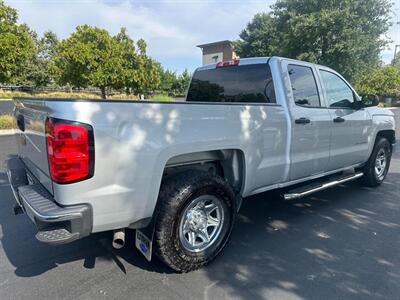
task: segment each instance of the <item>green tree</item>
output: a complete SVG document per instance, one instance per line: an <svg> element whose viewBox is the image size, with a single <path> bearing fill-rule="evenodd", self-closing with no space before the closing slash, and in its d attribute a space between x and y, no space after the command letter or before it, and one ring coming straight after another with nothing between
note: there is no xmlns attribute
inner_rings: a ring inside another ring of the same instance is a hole
<svg viewBox="0 0 400 300"><path fill-rule="evenodd" d="M191 75L187 69L186 69L177 77L173 86L174 91L175 89L175 94L180 96L185 94L187 90L191 79Z"/></svg>
<svg viewBox="0 0 400 300"><path fill-rule="evenodd" d="M29 32L29 28L24 24L18 24L18 15L16 10L8 6L6 6L2 0L0 0L0 83L10 83L16 80L16 79L22 71L24 66L32 57L34 55L35 49L33 41Z"/></svg>
<svg viewBox="0 0 400 300"><path fill-rule="evenodd" d="M125 28L121 28L120 32L114 37L119 46L121 55L122 55L123 67L121 71L121 79L119 84L120 88L124 88L127 93L133 92L137 94L142 93L146 93L157 88L160 83L160 73L158 63L157 63L147 55L147 44L143 39L139 39L136 44L133 39L130 38Z"/></svg>
<svg viewBox="0 0 400 300"><path fill-rule="evenodd" d="M122 69L120 70L119 79L117 85L119 89L125 89L126 93L129 94L133 91L136 92L140 86L139 81L140 75L138 71L139 68L137 62L137 55L135 42L130 37L127 32L125 28L121 28L120 32L114 37L115 40L119 46L120 50L120 54L122 57Z"/></svg>
<svg viewBox="0 0 400 300"><path fill-rule="evenodd" d="M35 45L35 52L29 60L23 65L23 69L20 75L17 80L19 84L32 86L36 88L43 87L53 83L52 69L52 65L51 61L56 52L59 41L55 33L49 31L45 32L42 38L37 37L36 33L30 32Z"/></svg>
<svg viewBox="0 0 400 300"><path fill-rule="evenodd" d="M289 57L327 65L337 70L350 80L355 80L366 68L377 67L379 63L379 53L387 43L384 34L390 26L390 9L392 4L387 0L279 0L272 7L272 13L257 14L240 35L240 39L235 44L235 49L241 57L256 56L270 56L275 55Z"/></svg>
<svg viewBox="0 0 400 300"><path fill-rule="evenodd" d="M358 93L363 94L391 95L398 93L400 93L400 68L395 66L389 65L384 66L369 72L365 72L358 80L355 85L355 87Z"/></svg>
<svg viewBox="0 0 400 300"><path fill-rule="evenodd" d="M158 64L160 76L160 84L159 88L161 91L171 95L174 93L173 88L174 85L177 79L177 77L176 72L173 72L162 67L161 64Z"/></svg>
<svg viewBox="0 0 400 300"><path fill-rule="evenodd" d="M242 57L254 57L276 55L280 52L280 47L276 48L277 44L276 39L278 39L278 34L274 18L272 13L257 13L253 19L247 26L239 35L240 39L235 42L234 45L235 51Z"/></svg>
<svg viewBox="0 0 400 300"><path fill-rule="evenodd" d="M55 33L51 31L47 31L40 40L39 43L39 56L41 57L49 60L55 55L60 41Z"/></svg>
<svg viewBox="0 0 400 300"><path fill-rule="evenodd" d="M392 65L396 66L396 67L400 68L400 53L397 53L396 57L392 60Z"/></svg>
<svg viewBox="0 0 400 300"><path fill-rule="evenodd" d="M171 96L176 96L185 94L191 79L191 75L187 69L186 69L179 75L175 72L165 69L158 63L157 65L159 70L160 76L160 84L158 87L159 90Z"/></svg>
<svg viewBox="0 0 400 300"><path fill-rule="evenodd" d="M149 57L148 57L146 53L147 49L147 44L143 39L139 39L137 43L138 53L137 64L140 76L139 79L140 87L136 92L144 92L148 93L156 89L160 84L160 73L156 61Z"/></svg>
<svg viewBox="0 0 400 300"><path fill-rule="evenodd" d="M122 49L116 40L106 30L86 25L76 27L76 31L69 37L61 42L58 47L53 59L58 81L62 85L69 84L76 87L86 87L91 86L98 87L101 91L102 98L106 98L106 93L109 89L121 86L121 74L123 74L123 62Z"/></svg>
<svg viewBox="0 0 400 300"><path fill-rule="evenodd" d="M128 93L145 93L156 88L160 82L160 78L157 66L154 60L147 56L146 51L146 44L144 40L140 39L135 43L129 36L125 28L122 28L120 32L114 37L109 34L106 30L86 25L76 27L76 31L69 37L61 42L55 52L53 60L59 84L69 84L76 87L86 87L90 86L97 87L101 90L102 97L106 98L107 92L112 89L123 90Z"/></svg>

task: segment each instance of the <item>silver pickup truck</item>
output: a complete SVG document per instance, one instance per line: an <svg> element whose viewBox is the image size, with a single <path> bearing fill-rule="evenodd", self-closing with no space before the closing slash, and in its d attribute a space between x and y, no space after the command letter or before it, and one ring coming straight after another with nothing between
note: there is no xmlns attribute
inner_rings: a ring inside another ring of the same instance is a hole
<svg viewBox="0 0 400 300"><path fill-rule="evenodd" d="M149 261L154 253L170 267L178 271L185 272L198 268L212 261L226 245L243 198L277 188L286 200L298 198L323 189L355 179L371 187L380 185L387 174L395 141L395 121L390 110L378 108L373 97L362 99L343 77L330 68L305 62L276 57L234 60L198 68L194 73L185 102L164 103L149 101L111 101L71 99L14 98L15 114L19 129L16 134L18 151L9 162L8 176L16 199L15 214L25 212L37 227L37 240L54 245L71 242L97 232L114 231L113 244L116 248L124 246L126 229L135 229L135 245Z"/></svg>

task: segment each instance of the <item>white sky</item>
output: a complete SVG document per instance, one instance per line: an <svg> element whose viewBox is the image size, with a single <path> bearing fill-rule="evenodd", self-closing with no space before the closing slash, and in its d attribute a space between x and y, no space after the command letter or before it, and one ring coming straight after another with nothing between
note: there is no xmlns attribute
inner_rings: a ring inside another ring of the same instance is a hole
<svg viewBox="0 0 400 300"><path fill-rule="evenodd" d="M18 10L21 22L27 23L29 27L41 34L48 30L52 30L61 38L67 37L79 24L87 24L104 28L115 34L119 31L120 27L126 27L130 36L135 39L144 38L148 44L148 53L168 68L179 72L186 68L191 71L201 64L201 51L195 45L227 39L232 40L237 39L240 32L257 12L267 11L274 0L253 0L249 1L233 0L208 1L194 0L152 0L148 1L120 0L6 0L6 4L10 5ZM382 52L382 59L387 63L393 58L394 44L400 44L400 24L392 26L388 36L394 41L388 49ZM396 5L393 15L395 21L400 23L400 1L396 0Z"/></svg>

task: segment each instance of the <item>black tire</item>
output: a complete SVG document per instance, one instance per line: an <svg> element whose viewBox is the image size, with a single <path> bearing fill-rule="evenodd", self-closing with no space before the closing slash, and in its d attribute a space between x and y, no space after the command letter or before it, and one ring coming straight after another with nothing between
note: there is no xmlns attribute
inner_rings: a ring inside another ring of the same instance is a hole
<svg viewBox="0 0 400 300"><path fill-rule="evenodd" d="M392 147L390 143L386 138L382 137L378 137L375 143L374 148L370 157L366 164L362 169L364 175L361 179L362 184L369 187L376 187L382 184L389 170L392 153ZM386 165L381 176L379 176L375 170L375 162L377 158L378 154L382 153L383 150L386 157Z"/></svg>
<svg viewBox="0 0 400 300"><path fill-rule="evenodd" d="M173 269L179 272L188 272L200 268L214 260L226 245L230 237L236 214L235 199L233 191L229 184L225 180L218 176L211 175L210 173L198 171L185 171L166 180L162 184L158 201L158 206L154 239L155 253L163 262ZM186 250L181 241L179 235L179 230L182 214L187 207L196 199L204 195L211 195L218 198L224 210L224 219L221 223L220 233L209 247L203 251L194 253Z"/></svg>

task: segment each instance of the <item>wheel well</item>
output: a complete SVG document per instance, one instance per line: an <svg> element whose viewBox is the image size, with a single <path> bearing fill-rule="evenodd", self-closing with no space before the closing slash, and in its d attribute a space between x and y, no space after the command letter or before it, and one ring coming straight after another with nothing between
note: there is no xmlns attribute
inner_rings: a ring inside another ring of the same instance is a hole
<svg viewBox="0 0 400 300"><path fill-rule="evenodd" d="M231 186L236 194L241 194L244 181L244 156L242 150L232 149L227 150L218 150L206 151L184 154L173 157L169 159L165 167L163 175L163 180L170 176L187 170L200 170L209 172L212 174L218 175L224 178Z"/></svg>
<svg viewBox="0 0 400 300"><path fill-rule="evenodd" d="M396 143L395 132L394 130L382 130L384 131L380 131L377 133L377 137L384 137L392 144Z"/></svg>

